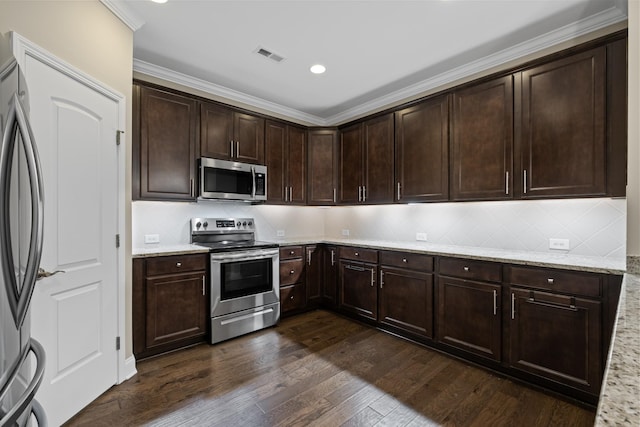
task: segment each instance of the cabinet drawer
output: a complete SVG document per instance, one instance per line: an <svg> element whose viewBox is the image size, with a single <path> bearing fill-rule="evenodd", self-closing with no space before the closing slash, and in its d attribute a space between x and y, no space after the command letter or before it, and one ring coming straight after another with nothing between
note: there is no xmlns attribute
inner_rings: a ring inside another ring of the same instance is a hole
<svg viewBox="0 0 640 427"><path fill-rule="evenodd" d="M303 246L288 246L280 248L279 253L280 260L292 259L297 258L302 258L304 253Z"/></svg>
<svg viewBox="0 0 640 427"><path fill-rule="evenodd" d="M280 290L281 312L285 313L286 312L298 309L304 308L306 305L306 293L304 284L295 284L297 285L292 285L281 287Z"/></svg>
<svg viewBox="0 0 640 427"><path fill-rule="evenodd" d="M146 272L147 276L152 276L170 274L174 274L184 272L206 270L206 268L208 257L205 253L201 255L181 255L151 258L146 259Z"/></svg>
<svg viewBox="0 0 640 427"><path fill-rule="evenodd" d="M502 282L502 265L488 262L451 258L440 258L439 263L439 274L443 275L476 280L498 282Z"/></svg>
<svg viewBox="0 0 640 427"><path fill-rule="evenodd" d="M507 279L510 284L514 285L525 286L558 292L579 295L594 297L598 297L602 295L602 277L598 274L560 270L511 266L507 266Z"/></svg>
<svg viewBox="0 0 640 427"><path fill-rule="evenodd" d="M433 271L433 257L428 255L400 252L382 251L380 254L380 264L382 265L414 270L419 271Z"/></svg>
<svg viewBox="0 0 640 427"><path fill-rule="evenodd" d="M339 247L339 258L364 261L373 263L377 263L378 259L378 254L377 250L367 249L352 247Z"/></svg>
<svg viewBox="0 0 640 427"><path fill-rule="evenodd" d="M280 261L280 286L289 285L302 281L304 269L304 261L301 259L290 260Z"/></svg>

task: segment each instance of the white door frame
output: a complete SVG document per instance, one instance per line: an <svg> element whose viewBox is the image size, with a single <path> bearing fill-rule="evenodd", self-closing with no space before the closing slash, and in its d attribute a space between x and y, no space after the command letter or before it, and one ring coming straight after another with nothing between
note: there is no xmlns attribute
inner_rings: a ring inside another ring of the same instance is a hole
<svg viewBox="0 0 640 427"><path fill-rule="evenodd" d="M121 237L121 244L117 254L117 318L117 333L121 340L121 346L118 352L117 380L119 384L136 374L135 357L125 358L124 342L126 337L125 288L126 279L125 274L125 249L123 244L125 240L125 192L126 152L128 148L126 133L122 133L118 150L118 182L117 186L118 190L117 205L118 233ZM126 97L118 92L59 58L15 32L11 32L11 43L13 53L19 65L24 69L27 55L43 63L114 101L118 104L118 128L122 130L126 129ZM116 142L116 135L114 135L114 145Z"/></svg>

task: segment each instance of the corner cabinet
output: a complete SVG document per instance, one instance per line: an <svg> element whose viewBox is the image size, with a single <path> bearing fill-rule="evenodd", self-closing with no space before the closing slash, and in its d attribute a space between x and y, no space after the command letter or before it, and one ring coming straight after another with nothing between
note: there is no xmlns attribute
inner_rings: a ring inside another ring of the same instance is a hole
<svg viewBox="0 0 640 427"><path fill-rule="evenodd" d="M339 202L343 204L363 204L392 203L394 198L394 114L388 114L345 128L341 130L339 170L340 174Z"/></svg>
<svg viewBox="0 0 640 427"><path fill-rule="evenodd" d="M207 254L197 254L193 255L165 256L142 259L137 257L133 262L133 351L136 358L143 358L205 341L210 317L208 307L207 265L208 258Z"/></svg>
<svg viewBox="0 0 640 427"><path fill-rule="evenodd" d="M194 99L159 89L136 84L133 86L134 100L133 174L133 199L152 200L177 200L194 201L196 197L196 149L197 103Z"/></svg>
<svg viewBox="0 0 640 427"><path fill-rule="evenodd" d="M337 160L338 162L338 131L331 129L310 129L308 132L308 148L307 203L309 205L333 205L337 203L338 171Z"/></svg>
<svg viewBox="0 0 640 427"><path fill-rule="evenodd" d="M264 118L244 113L219 104L204 102L201 104L200 119L201 126L200 143L200 156L218 159L258 164L264 164L264 130L265 122Z"/></svg>
<svg viewBox="0 0 640 427"><path fill-rule="evenodd" d="M272 204L293 204L304 205L306 201L306 161L307 153L306 133L304 129L272 121L266 121L265 162L268 169L267 194L267 203Z"/></svg>

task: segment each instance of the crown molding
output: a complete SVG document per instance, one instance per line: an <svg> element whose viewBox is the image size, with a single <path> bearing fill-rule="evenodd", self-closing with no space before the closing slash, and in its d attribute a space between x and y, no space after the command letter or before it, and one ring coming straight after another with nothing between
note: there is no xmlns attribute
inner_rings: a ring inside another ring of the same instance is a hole
<svg viewBox="0 0 640 427"><path fill-rule="evenodd" d="M133 65L133 70L140 73L167 81L237 102L282 115L289 118L319 126L328 126L329 124L325 119L257 97L219 85L153 64L134 58Z"/></svg>
<svg viewBox="0 0 640 427"><path fill-rule="evenodd" d="M145 21L143 20L126 5L127 4L120 0L100 0L102 4L106 7L134 32L136 31L144 25Z"/></svg>
<svg viewBox="0 0 640 427"><path fill-rule="evenodd" d="M531 54L621 22L627 19L626 11L613 7L594 15L565 26L496 53L455 68L391 93L349 109L327 118L327 122L333 125L347 122L355 118L363 116L371 112L402 101L410 99L420 94L436 89L445 85L521 58Z"/></svg>
<svg viewBox="0 0 640 427"><path fill-rule="evenodd" d="M619 5L565 26L480 59L468 63L375 99L345 110L327 118L316 116L238 91L143 61L134 58L134 71L238 102L318 126L335 126L366 115L374 111L383 109L391 105L406 101L454 82L524 57L537 52L622 22L628 18L626 8ZM112 3L116 0L100 0L104 3Z"/></svg>

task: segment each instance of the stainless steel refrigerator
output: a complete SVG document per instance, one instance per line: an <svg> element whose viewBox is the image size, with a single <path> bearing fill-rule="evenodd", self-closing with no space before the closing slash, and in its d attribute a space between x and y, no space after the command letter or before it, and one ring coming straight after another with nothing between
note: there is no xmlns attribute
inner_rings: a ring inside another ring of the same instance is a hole
<svg viewBox="0 0 640 427"><path fill-rule="evenodd" d="M46 418L42 408L34 398L43 376L45 361L44 348L30 336L30 302L37 278L42 250L43 222L43 189L39 158L28 118L29 96L21 70L11 52L9 40L0 33L0 129L2 138L0 152L0 353L0 427L32 425L36 421L39 426L46 426Z"/></svg>

